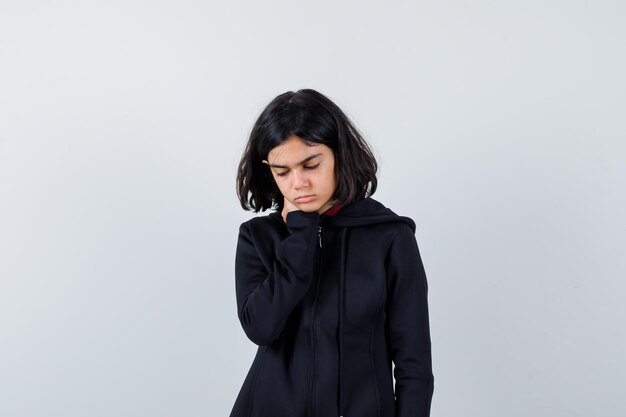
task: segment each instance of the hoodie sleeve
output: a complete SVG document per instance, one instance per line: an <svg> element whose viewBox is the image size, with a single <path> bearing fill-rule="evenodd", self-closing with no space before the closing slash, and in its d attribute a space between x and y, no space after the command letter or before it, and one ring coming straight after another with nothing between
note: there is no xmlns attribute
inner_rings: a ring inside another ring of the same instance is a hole
<svg viewBox="0 0 626 417"><path fill-rule="evenodd" d="M291 312L304 296L308 289L314 274L318 243L319 213L298 210L287 213L286 223L289 235L276 245L272 271L268 271L255 248L255 238L252 234L248 221L240 225L235 261L236 293L239 320L248 338L257 345L268 345L279 337Z"/></svg>
<svg viewBox="0 0 626 417"><path fill-rule="evenodd" d="M403 225L392 240L386 262L388 285L387 314L387 342L392 354L394 365L395 389L395 417L429 417L431 402L434 388L434 377L432 371L428 305L427 299L428 285L416 239L412 228L408 225Z"/></svg>

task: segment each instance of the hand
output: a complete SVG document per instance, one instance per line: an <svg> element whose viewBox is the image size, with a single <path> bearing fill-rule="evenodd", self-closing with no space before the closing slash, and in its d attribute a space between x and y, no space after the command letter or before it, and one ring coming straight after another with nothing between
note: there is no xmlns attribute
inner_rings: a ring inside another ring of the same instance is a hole
<svg viewBox="0 0 626 417"><path fill-rule="evenodd" d="M288 200L284 197L284 204L283 209L281 214L286 224L286 219L288 212L294 211L296 210L300 210L299 208L294 205Z"/></svg>

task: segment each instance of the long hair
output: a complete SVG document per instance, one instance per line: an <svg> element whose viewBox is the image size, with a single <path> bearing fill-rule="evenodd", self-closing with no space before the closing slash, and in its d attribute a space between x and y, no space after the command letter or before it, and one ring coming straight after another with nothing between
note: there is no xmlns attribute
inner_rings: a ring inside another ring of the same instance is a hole
<svg viewBox="0 0 626 417"><path fill-rule="evenodd" d="M283 211L284 198L275 182L267 165L262 163L271 150L293 135L299 136L305 143L323 144L332 149L335 160L335 175L337 179L337 186L332 198L340 204L345 205L354 200L365 198L374 194L377 187L377 163L371 150L359 131L339 107L327 97L312 89L301 89L295 92L289 91L276 96L263 110L253 126L250 136L238 167L236 183L237 195L244 210L264 211L273 207L278 211Z"/></svg>

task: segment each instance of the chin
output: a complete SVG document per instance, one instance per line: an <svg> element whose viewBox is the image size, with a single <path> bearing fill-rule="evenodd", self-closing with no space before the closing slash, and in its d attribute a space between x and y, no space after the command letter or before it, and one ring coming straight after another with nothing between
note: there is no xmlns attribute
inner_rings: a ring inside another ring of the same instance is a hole
<svg viewBox="0 0 626 417"><path fill-rule="evenodd" d="M307 212L311 212L318 211L322 206L318 204L306 204L308 203L300 204L294 203L294 205L300 209L302 211Z"/></svg>
<svg viewBox="0 0 626 417"><path fill-rule="evenodd" d="M319 210L321 208L319 207L299 207L300 210L306 212L314 212Z"/></svg>

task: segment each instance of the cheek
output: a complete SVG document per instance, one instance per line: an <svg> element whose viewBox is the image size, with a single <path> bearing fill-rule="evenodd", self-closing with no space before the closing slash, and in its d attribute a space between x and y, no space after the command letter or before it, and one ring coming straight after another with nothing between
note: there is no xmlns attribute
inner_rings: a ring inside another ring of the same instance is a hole
<svg viewBox="0 0 626 417"><path fill-rule="evenodd" d="M333 191L331 189L335 187L336 183L334 172L331 168L329 171L325 173L324 180L324 185L329 191Z"/></svg>
<svg viewBox="0 0 626 417"><path fill-rule="evenodd" d="M284 192L287 187L286 186L286 182L284 180L280 179L279 179L276 181L277 187L281 190L279 191Z"/></svg>

